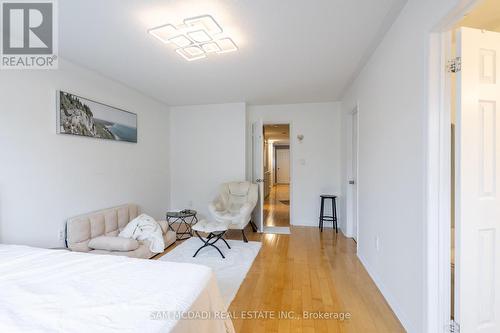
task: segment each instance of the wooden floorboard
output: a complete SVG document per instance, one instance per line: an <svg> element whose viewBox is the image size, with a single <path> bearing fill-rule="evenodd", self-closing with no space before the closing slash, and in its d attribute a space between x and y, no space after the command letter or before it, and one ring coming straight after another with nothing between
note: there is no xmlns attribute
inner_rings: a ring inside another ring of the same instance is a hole
<svg viewBox="0 0 500 333"><path fill-rule="evenodd" d="M325 332L382 333L405 332L402 326L369 276L356 255L356 245L353 240L345 237L340 233L336 234L329 228L322 233L316 227L291 227L291 235L281 235L253 233L248 226L246 232L249 240L262 241L262 248L228 310L239 318L232 319L237 333L277 332ZM274 311L275 318L279 311L292 311L297 319L241 319L242 314L250 311ZM350 313L350 320L302 319L303 310L312 313ZM241 239L241 233L237 231L229 231L227 239ZM166 252L175 247L171 246Z"/></svg>
<svg viewBox="0 0 500 333"><path fill-rule="evenodd" d="M264 201L263 211L264 225L268 227L276 226L277 227L285 227L290 225L289 218L290 220L289 189L289 185L283 184L279 184L272 187L269 195ZM284 203L288 200L288 204Z"/></svg>

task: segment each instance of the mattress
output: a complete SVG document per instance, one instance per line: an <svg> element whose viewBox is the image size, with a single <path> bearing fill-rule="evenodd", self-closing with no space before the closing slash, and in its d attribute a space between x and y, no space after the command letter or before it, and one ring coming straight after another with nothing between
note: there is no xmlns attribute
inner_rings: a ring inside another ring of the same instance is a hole
<svg viewBox="0 0 500 333"><path fill-rule="evenodd" d="M51 250L11 245L0 245L0 332L143 332L219 332L230 333L235 332L232 323L224 313L224 307L213 272L208 267L197 265L105 255L96 255L59 250Z"/></svg>

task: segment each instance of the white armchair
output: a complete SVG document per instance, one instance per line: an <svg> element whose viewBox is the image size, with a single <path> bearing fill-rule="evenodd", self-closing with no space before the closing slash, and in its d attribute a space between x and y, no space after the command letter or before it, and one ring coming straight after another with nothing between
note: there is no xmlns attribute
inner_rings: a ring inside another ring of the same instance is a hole
<svg viewBox="0 0 500 333"><path fill-rule="evenodd" d="M230 182L221 185L218 196L209 206L209 211L213 219L219 222L229 222L229 229L242 230L243 241L248 242L248 241L244 232L245 227L250 223L254 232L258 229L251 220L252 213L257 203L258 197L258 185L245 181L243 182Z"/></svg>

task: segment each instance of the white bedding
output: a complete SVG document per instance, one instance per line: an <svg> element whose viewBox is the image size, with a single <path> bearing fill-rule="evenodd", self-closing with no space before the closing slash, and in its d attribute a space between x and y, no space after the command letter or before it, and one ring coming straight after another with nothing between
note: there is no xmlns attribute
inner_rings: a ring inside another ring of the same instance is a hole
<svg viewBox="0 0 500 333"><path fill-rule="evenodd" d="M191 311L210 311L212 315L224 310L224 304L222 300L212 271L207 267L196 265L104 255L96 255L57 250L49 250L13 245L0 245L0 332L94 332L188 332L233 333L234 329L230 320L217 319L201 320L176 320L173 316L168 319L168 311L182 312Z"/></svg>

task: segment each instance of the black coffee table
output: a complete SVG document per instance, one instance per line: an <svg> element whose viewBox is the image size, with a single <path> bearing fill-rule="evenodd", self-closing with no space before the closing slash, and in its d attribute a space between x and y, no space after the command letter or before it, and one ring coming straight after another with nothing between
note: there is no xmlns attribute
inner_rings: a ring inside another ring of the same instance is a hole
<svg viewBox="0 0 500 333"><path fill-rule="evenodd" d="M176 232L177 240L184 240L192 237L192 226L198 222L197 215L196 217L197 212L195 210L191 210L187 209L188 210L184 210L175 212L167 212L166 217L169 229ZM177 224L177 228L174 230L174 224Z"/></svg>

